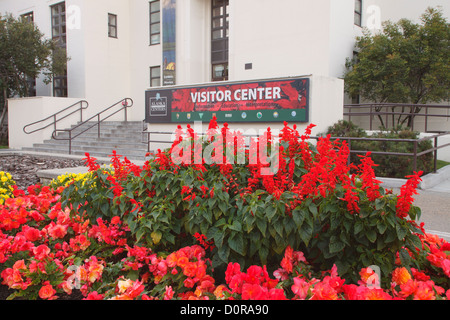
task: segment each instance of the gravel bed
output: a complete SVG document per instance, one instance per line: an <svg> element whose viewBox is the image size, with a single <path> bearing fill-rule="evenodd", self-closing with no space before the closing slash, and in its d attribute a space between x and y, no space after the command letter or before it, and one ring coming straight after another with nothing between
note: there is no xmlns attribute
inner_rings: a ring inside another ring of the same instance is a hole
<svg viewBox="0 0 450 320"><path fill-rule="evenodd" d="M12 176L12 178L16 183L19 189L26 190L28 186L36 184L40 182L38 176L36 175L37 171L48 169L70 168L73 167L84 166L84 160L79 160L60 158L54 158L37 156L23 155L12 155L10 156L0 156L0 171L9 172Z"/></svg>

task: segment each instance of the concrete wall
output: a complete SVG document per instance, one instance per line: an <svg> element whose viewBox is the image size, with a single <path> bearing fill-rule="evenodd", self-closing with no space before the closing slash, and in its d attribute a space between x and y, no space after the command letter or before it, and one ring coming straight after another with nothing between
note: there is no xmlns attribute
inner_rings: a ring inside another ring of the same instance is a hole
<svg viewBox="0 0 450 320"><path fill-rule="evenodd" d="M307 74L329 75L329 29L330 1L283 0L274 5L273 1L248 0L244 1L230 0L229 75L230 80L245 80L269 78ZM246 71L244 67L246 63L252 63L252 69Z"/></svg>
<svg viewBox="0 0 450 320"><path fill-rule="evenodd" d="M54 128L52 125L45 129L31 134L26 134L23 130L24 126L43 119L55 113L56 111L64 109L80 100L76 98L37 97L29 97L31 98L11 99L8 100L9 138L9 148L16 149L26 147L30 147L35 143L41 143L45 140L50 139ZM80 120L80 113L76 113L58 123L57 129L64 129L68 128L73 124ZM28 128L28 132L43 127L52 123L54 119L51 119ZM57 119L66 115L77 108L77 106L59 115Z"/></svg>

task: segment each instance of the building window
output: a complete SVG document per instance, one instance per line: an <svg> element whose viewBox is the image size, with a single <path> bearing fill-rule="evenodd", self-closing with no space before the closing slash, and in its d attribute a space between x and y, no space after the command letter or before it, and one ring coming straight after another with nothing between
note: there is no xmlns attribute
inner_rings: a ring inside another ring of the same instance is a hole
<svg viewBox="0 0 450 320"><path fill-rule="evenodd" d="M33 23L34 21L34 13L32 12L31 12L21 15L22 20L28 22Z"/></svg>
<svg viewBox="0 0 450 320"><path fill-rule="evenodd" d="M117 15L108 13L108 36L112 38L117 38Z"/></svg>
<svg viewBox="0 0 450 320"><path fill-rule="evenodd" d="M221 81L228 80L228 63L223 63L219 64L213 64L212 69L212 80L215 81Z"/></svg>
<svg viewBox="0 0 450 320"><path fill-rule="evenodd" d="M361 26L362 24L362 0L355 0L354 18L354 24L358 26Z"/></svg>
<svg viewBox="0 0 450 320"><path fill-rule="evenodd" d="M67 97L68 95L67 77L67 73L63 74L65 75L58 76L54 76L53 79L53 96L56 97Z"/></svg>
<svg viewBox="0 0 450 320"><path fill-rule="evenodd" d="M150 86L153 87L159 87L161 83L161 67L159 66L155 66L157 67L150 67Z"/></svg>
<svg viewBox="0 0 450 320"><path fill-rule="evenodd" d="M161 30L160 21L161 21L160 16L160 1L159 0L150 2L150 34L150 45L153 45L160 44L160 28Z"/></svg>
<svg viewBox="0 0 450 320"><path fill-rule="evenodd" d="M26 76L27 88L27 96L31 97L32 96L36 96L36 79L32 77L28 76ZM34 14L33 12L29 12L20 16L23 22L24 21L29 23L33 23L34 21Z"/></svg>
<svg viewBox="0 0 450 320"><path fill-rule="evenodd" d="M51 16L52 34L52 38L60 48L66 50L66 13L65 2L62 2L55 5L51 6ZM53 75L53 96L58 97L67 97L68 95L67 72L67 68L63 75Z"/></svg>
<svg viewBox="0 0 450 320"><path fill-rule="evenodd" d="M212 81L219 81L228 80L228 47L229 25L229 14L228 10L229 6L229 0L212 0L211 27L211 52L212 74Z"/></svg>
<svg viewBox="0 0 450 320"><path fill-rule="evenodd" d="M66 23L65 6L65 2L62 2L51 7L52 30L52 39L57 42L57 45L61 47L66 47Z"/></svg>

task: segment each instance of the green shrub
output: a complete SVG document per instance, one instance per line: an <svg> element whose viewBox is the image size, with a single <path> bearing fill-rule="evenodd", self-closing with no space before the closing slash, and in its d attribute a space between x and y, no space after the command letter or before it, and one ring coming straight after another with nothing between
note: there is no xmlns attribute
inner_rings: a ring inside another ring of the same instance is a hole
<svg viewBox="0 0 450 320"><path fill-rule="evenodd" d="M377 176L382 177L403 178L414 171L413 156L389 155L384 155L372 154L372 158L377 165L375 172ZM351 142L351 149L360 151L404 153L414 153L414 142L386 141L368 141L355 140ZM349 121L341 120L329 127L326 133L334 137L350 137L367 138L369 137L365 131ZM419 139L419 133L399 127L390 131L380 131L370 136L374 138L391 139ZM417 158L417 166L416 171L422 171L427 174L433 170L433 153L428 153ZM417 148L417 153L428 150L432 147L432 142L429 140L418 143ZM356 165L360 163L359 154L353 153L350 157L350 161Z"/></svg>
<svg viewBox="0 0 450 320"><path fill-rule="evenodd" d="M309 127L304 136L286 125L281 134L279 143L269 145L272 150L276 147L280 150L272 159L278 161L279 169L274 175L262 175L260 170L268 166L261 161L251 162L252 150L245 152L245 163L220 164L203 161L198 164L176 164L171 156L181 140L176 140L171 149L160 151L140 169L114 153L112 161L114 170L110 171L100 168L91 157L86 158L92 173L90 182L76 180L62 192L63 205L73 209L74 214L85 214L91 219L111 219L116 215L127 223L136 243L150 247L155 251L173 251L180 247L196 243L195 234L202 234L215 244L209 256L215 268L223 268L231 261L247 267L253 264L273 266L281 259L287 246L304 252L307 258L317 270L326 270L337 264L340 274L352 279L360 278L354 271L370 265L378 265L386 274L393 270L398 252L405 265L411 264L406 248L413 254L420 241L414 233L421 231L406 219L407 215L414 220L421 210L410 205L411 184L406 188L403 195L386 194L375 179L372 160L368 157L363 157L354 174L350 174L350 168L347 164L348 149L345 143L331 141L327 138L320 138L316 147L308 142ZM212 124L217 135L200 139L203 150L213 144L218 145L217 137L225 136L226 126L220 131ZM183 141L193 145L195 141L190 131ZM233 160L237 160L239 148L234 148ZM229 146L230 141L218 142L224 147ZM261 137L258 144L269 143ZM194 156L189 153L188 158L194 161ZM270 139L270 130L264 137ZM417 182L417 175L412 181Z"/></svg>

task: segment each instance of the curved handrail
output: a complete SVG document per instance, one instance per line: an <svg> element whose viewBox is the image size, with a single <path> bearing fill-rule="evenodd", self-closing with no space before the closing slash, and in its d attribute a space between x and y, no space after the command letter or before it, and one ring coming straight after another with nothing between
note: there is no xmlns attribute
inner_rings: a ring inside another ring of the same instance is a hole
<svg viewBox="0 0 450 320"><path fill-rule="evenodd" d="M80 118L82 122L82 110L86 109L89 107L89 103L85 100L81 100L77 102L43 119L29 124L23 127L23 131L27 134L31 134L41 130L43 130L53 125L56 131L56 123L66 118L79 111L80 113ZM53 122L39 128L29 131L27 131L28 128L33 126L39 123L44 122L53 118ZM61 119L56 119L56 116L73 107L79 104L80 104L79 108L60 118ZM83 107L83 104L85 104L85 107Z"/></svg>
<svg viewBox="0 0 450 320"><path fill-rule="evenodd" d="M133 107L133 100L130 98L124 98L94 115L88 119L79 123L79 124L75 126L70 129L55 129L52 134L52 138L56 140L62 140L69 141L69 154L71 154L71 144L72 140L89 130L98 125L98 137L100 137L100 125L102 122L123 110L125 111L124 114L125 121L127 121L127 108ZM74 135L72 133L74 130L84 125L94 119L94 118L98 118L96 122L82 131ZM121 108L101 119L100 120L100 116L114 107L119 104L123 104ZM56 135L60 132L68 132L69 136L68 138L61 138Z"/></svg>

